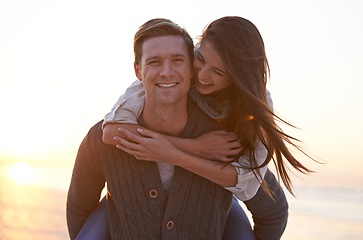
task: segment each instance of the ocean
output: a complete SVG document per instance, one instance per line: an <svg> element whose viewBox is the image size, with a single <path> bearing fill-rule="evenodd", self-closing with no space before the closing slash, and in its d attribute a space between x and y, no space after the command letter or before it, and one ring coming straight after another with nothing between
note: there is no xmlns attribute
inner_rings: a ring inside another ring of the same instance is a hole
<svg viewBox="0 0 363 240"><path fill-rule="evenodd" d="M65 212L66 197L72 169L68 167L33 166L31 170L33 174L30 182L19 182L9 173L11 168L10 164L0 164L0 240L61 240L68 239ZM295 189L296 198L287 193L290 208L288 224L282 240L347 240L363 240L363 188L298 187L298 185Z"/></svg>

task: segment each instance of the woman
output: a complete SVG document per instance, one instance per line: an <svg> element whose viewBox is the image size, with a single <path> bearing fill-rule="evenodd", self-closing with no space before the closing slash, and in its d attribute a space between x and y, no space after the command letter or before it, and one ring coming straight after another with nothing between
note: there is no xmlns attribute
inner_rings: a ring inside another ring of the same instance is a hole
<svg viewBox="0 0 363 240"><path fill-rule="evenodd" d="M244 201L254 217L255 225L255 235L257 239L278 239L282 234L286 225L287 213L287 205L285 196L280 187L272 184L275 180L267 169L267 165L272 159L280 176L288 190L292 194L292 184L285 165L287 163L300 172L307 173L312 172L300 163L290 152L286 146L290 144L299 148L291 142L295 139L285 134L275 123L275 118L280 120L268 106L266 84L269 73L269 68L262 38L257 28L248 20L238 17L225 17L214 21L205 30L200 41L200 45L195 58L194 65L196 73L195 89L191 88L190 95L206 113L213 118L223 122L233 134L219 131L210 133L193 140L184 140L163 136L145 129L141 129L135 125L138 114L142 111L142 90L138 84L130 89L135 98L129 95L123 97L114 107L110 114L106 115L104 129L104 141L134 155L139 159L149 158L162 159L172 154L173 149L161 152L156 149L162 149L162 141L169 141L179 149L192 155L220 161L230 162L236 167L238 174L238 184L234 187L223 186L234 193L240 200ZM280 217L278 221L266 218L277 211ZM135 116L118 116L131 108ZM132 140L132 143L121 137L113 137L121 134ZM121 129L117 134L119 126L130 130ZM121 122L121 125L107 123ZM150 141L154 139L163 139L160 141ZM227 230L229 225L233 220L227 222ZM234 156L243 155L239 159ZM137 129L138 134L132 134ZM264 221L269 223L264 225ZM134 123L129 125L125 123Z"/></svg>

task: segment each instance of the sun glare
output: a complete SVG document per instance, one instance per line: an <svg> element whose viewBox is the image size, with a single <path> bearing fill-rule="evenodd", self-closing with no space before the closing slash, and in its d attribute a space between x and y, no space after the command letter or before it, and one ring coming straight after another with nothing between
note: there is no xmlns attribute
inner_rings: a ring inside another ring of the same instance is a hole
<svg viewBox="0 0 363 240"><path fill-rule="evenodd" d="M34 171L33 167L29 164L24 162L15 162L10 168L8 172L8 176L17 183L21 185L24 185L32 183L34 180Z"/></svg>

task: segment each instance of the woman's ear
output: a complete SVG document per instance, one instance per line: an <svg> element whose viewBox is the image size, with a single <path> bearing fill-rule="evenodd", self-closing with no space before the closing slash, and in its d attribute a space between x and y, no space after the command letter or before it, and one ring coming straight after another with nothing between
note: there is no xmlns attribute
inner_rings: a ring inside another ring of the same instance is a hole
<svg viewBox="0 0 363 240"><path fill-rule="evenodd" d="M134 64L134 69L136 77L141 81L142 81L142 78L140 66L135 63Z"/></svg>

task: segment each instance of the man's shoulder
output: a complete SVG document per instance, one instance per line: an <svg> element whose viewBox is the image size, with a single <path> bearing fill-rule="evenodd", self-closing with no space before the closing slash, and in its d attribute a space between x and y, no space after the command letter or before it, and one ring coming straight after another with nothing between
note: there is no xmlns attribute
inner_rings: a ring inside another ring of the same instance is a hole
<svg viewBox="0 0 363 240"><path fill-rule="evenodd" d="M118 150L114 146L104 143L102 139L103 132L102 127L103 119L95 124L91 127L81 143L80 148L83 151L87 151L88 153L86 154L93 154L99 156L99 154L111 151Z"/></svg>
<svg viewBox="0 0 363 240"><path fill-rule="evenodd" d="M96 123L92 126L87 134L88 135L97 135L101 134L101 136L103 132L102 127L103 120L100 120L100 121Z"/></svg>
<svg viewBox="0 0 363 240"><path fill-rule="evenodd" d="M218 128L218 125L221 129L222 127L220 121L216 121L216 120L212 118L201 109L197 103L190 98L188 100L188 114L189 118L193 119L193 121L203 124L206 124L211 126L214 128Z"/></svg>
<svg viewBox="0 0 363 240"><path fill-rule="evenodd" d="M188 121L186 127L185 127L183 132L180 137L195 137L205 133L211 131L219 129L223 129L223 126L203 112L199 107L193 100L189 99L188 100Z"/></svg>
<svg viewBox="0 0 363 240"><path fill-rule="evenodd" d="M102 127L103 120L100 120L100 121L94 124L89 130L84 138L83 142L94 142L92 143L101 142L99 143L103 142L102 140L102 136L103 132Z"/></svg>
<svg viewBox="0 0 363 240"><path fill-rule="evenodd" d="M211 118L201 110L201 109L198 105L192 98L188 97L188 117L193 119L194 117L196 121L210 122L210 123L214 122L212 118Z"/></svg>

